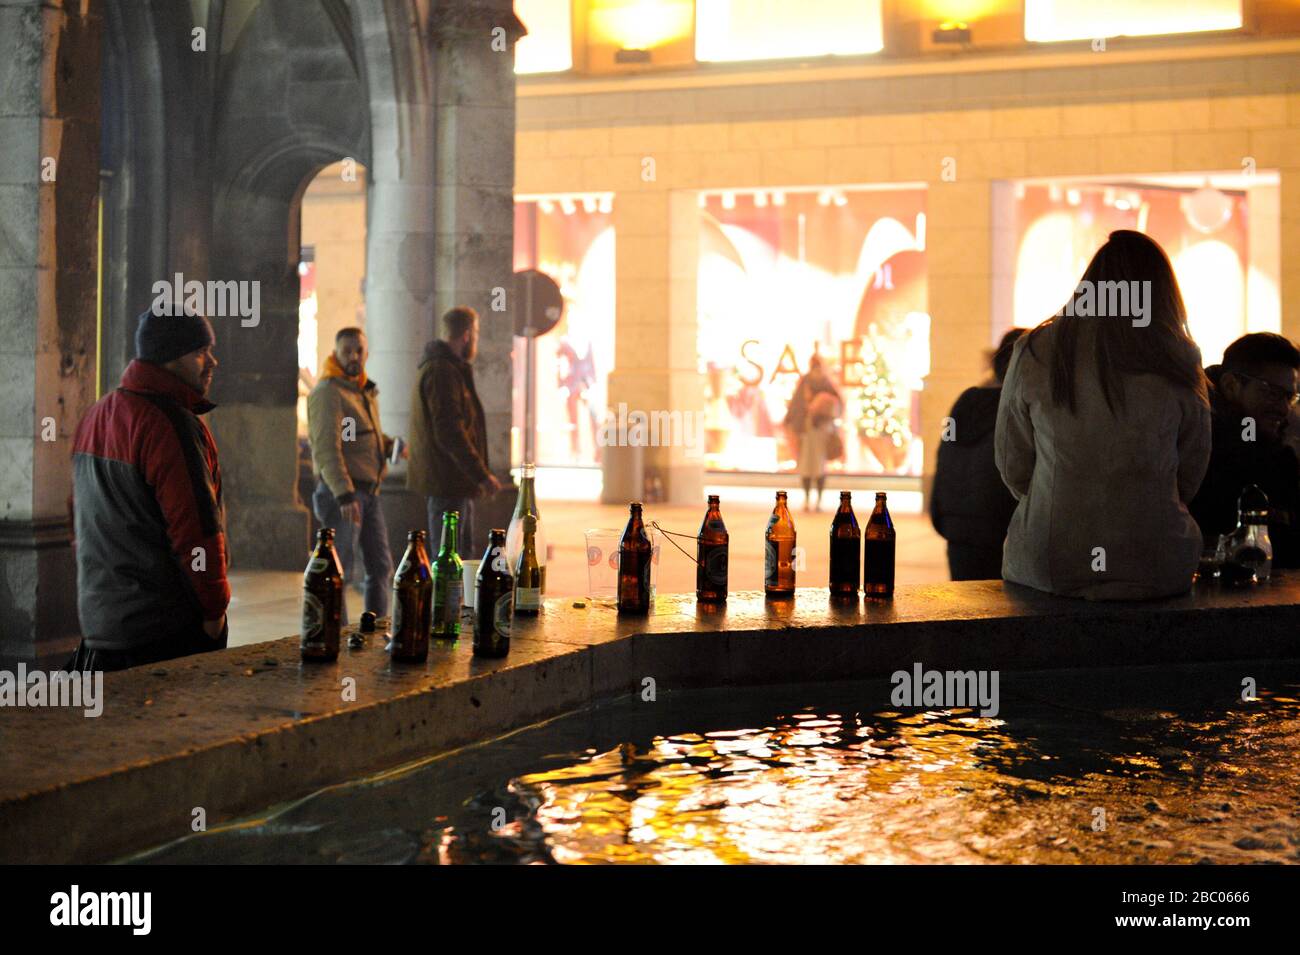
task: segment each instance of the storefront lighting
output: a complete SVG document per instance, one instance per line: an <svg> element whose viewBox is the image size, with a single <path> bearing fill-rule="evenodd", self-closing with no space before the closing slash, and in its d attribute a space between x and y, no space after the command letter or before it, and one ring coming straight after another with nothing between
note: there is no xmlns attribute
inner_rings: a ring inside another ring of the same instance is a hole
<svg viewBox="0 0 1300 955"><path fill-rule="evenodd" d="M616 46L615 62L649 62L651 50L691 36L695 5L688 0L590 0L587 22L589 37L593 42Z"/></svg>
<svg viewBox="0 0 1300 955"><path fill-rule="evenodd" d="M552 201L543 199L538 202L538 207L541 212L546 215L551 215L555 210L555 206Z"/></svg>
<svg viewBox="0 0 1300 955"><path fill-rule="evenodd" d="M708 204L708 197L706 193L700 192L698 195L698 206L702 209L706 209Z"/></svg>
<svg viewBox="0 0 1300 955"><path fill-rule="evenodd" d="M1116 204L1116 189L1107 187L1104 191L1103 196L1103 203L1108 207L1114 207Z"/></svg>
<svg viewBox="0 0 1300 955"><path fill-rule="evenodd" d="M765 208L768 204L768 198L766 192L759 191L754 194L753 202L756 208Z"/></svg>
<svg viewBox="0 0 1300 955"><path fill-rule="evenodd" d="M566 216L573 215L576 211L576 203L570 198L564 197L560 199L560 205L561 209Z"/></svg>
<svg viewBox="0 0 1300 955"><path fill-rule="evenodd" d="M723 192L721 201L723 209L727 210L731 210L735 208L736 203L735 192Z"/></svg>
<svg viewBox="0 0 1300 955"><path fill-rule="evenodd" d="M604 194L599 197L598 204L598 211L602 214L612 214L612 196L608 194Z"/></svg>
<svg viewBox="0 0 1300 955"><path fill-rule="evenodd" d="M829 206L832 200L831 192L828 190L821 190L818 195L817 201L819 205L824 207Z"/></svg>
<svg viewBox="0 0 1300 955"><path fill-rule="evenodd" d="M1062 190L1060 186L1054 183L1049 186L1049 200L1053 202L1060 202L1062 198Z"/></svg>
<svg viewBox="0 0 1300 955"><path fill-rule="evenodd" d="M1222 192L1208 185L1183 198L1181 203L1184 214L1191 226L1199 232L1207 235L1220 230L1232 217L1232 199Z"/></svg>
<svg viewBox="0 0 1300 955"><path fill-rule="evenodd" d="M969 25L962 21L948 21L941 24L932 34L932 41L936 44L969 44L971 40L971 31Z"/></svg>
<svg viewBox="0 0 1300 955"><path fill-rule="evenodd" d="M584 195L582 198L583 211L590 214L596 212L597 208L597 198L592 195Z"/></svg>
<svg viewBox="0 0 1300 955"><path fill-rule="evenodd" d="M778 190L773 192L772 197L772 204L777 207L783 207L786 203L785 192Z"/></svg>
<svg viewBox="0 0 1300 955"><path fill-rule="evenodd" d="M1078 206L1081 202L1081 194L1079 189L1075 188L1067 189L1066 197L1067 201L1070 206Z"/></svg>
<svg viewBox="0 0 1300 955"><path fill-rule="evenodd" d="M847 196L842 192L837 191L834 195L834 204L838 207L842 207L848 204Z"/></svg>

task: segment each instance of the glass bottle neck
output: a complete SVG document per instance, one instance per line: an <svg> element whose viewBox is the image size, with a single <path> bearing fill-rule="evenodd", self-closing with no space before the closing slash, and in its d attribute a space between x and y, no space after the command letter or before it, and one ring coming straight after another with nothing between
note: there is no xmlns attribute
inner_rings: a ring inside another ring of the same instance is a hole
<svg viewBox="0 0 1300 955"><path fill-rule="evenodd" d="M447 556L452 556L458 554L458 524L455 522L445 522L443 529L442 540L438 556L440 558Z"/></svg>

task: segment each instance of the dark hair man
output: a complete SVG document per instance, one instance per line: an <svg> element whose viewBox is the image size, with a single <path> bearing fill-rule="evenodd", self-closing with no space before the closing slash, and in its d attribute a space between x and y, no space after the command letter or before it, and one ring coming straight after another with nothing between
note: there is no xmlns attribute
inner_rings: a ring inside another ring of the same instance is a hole
<svg viewBox="0 0 1300 955"><path fill-rule="evenodd" d="M1226 349L1222 363L1205 370L1212 383L1212 453L1208 473L1189 507L1208 543L1237 527L1237 501L1244 486L1256 484L1269 496L1269 532L1274 551L1274 566L1300 568L1300 460L1284 440L1290 411L1296 405L1300 350L1286 337L1272 333L1252 333L1239 338Z"/></svg>
<svg viewBox="0 0 1300 955"><path fill-rule="evenodd" d="M428 497L429 538L434 554L440 546L443 512L460 511L459 553L463 557L472 556L472 498L493 494L502 487L489 467L485 415L475 387L471 365L477 353L479 317L469 306L455 306L441 318L446 341L435 338L425 348L411 404L410 460L407 479L408 487Z"/></svg>
<svg viewBox="0 0 1300 955"><path fill-rule="evenodd" d="M119 387L92 405L76 429L73 457L78 609L83 637L69 670L115 670L226 647L228 637L226 611L230 598L221 478L215 441L200 416L216 407L205 398L218 363L213 353L215 336L207 319L197 315L162 316L147 312L139 318L135 339L137 357L125 369Z"/></svg>
<svg viewBox="0 0 1300 955"><path fill-rule="evenodd" d="M393 564L389 548L387 528L378 496L394 440L381 431L377 384L366 376L367 339L362 329L346 326L336 334L334 352L327 358L319 380L308 396L309 439L317 484L312 501L314 513L323 526L336 528L335 543L347 582L352 581L355 544L359 535L366 575L363 584L365 608L380 616L387 616ZM347 622L346 599L343 617Z"/></svg>

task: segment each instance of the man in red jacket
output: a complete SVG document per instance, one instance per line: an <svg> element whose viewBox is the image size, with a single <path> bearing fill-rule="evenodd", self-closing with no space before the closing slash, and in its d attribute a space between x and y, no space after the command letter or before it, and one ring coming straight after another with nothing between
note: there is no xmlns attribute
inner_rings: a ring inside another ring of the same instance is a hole
<svg viewBox="0 0 1300 955"><path fill-rule="evenodd" d="M207 318L195 315L156 315L151 312L141 315L135 336L137 357L125 370L118 388L91 406L77 428L73 455L78 607L83 637L69 670L116 670L227 646L226 611L230 598L220 472L215 441L200 416L216 407L205 398L217 363L212 350L216 339Z"/></svg>

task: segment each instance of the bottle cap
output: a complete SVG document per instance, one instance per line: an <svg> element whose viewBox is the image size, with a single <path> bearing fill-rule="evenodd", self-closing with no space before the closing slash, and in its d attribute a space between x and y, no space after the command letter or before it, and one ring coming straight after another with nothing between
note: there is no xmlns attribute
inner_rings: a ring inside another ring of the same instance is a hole
<svg viewBox="0 0 1300 955"><path fill-rule="evenodd" d="M366 611L361 614L359 630L364 633L370 633L375 631L376 627L376 615L370 611Z"/></svg>

